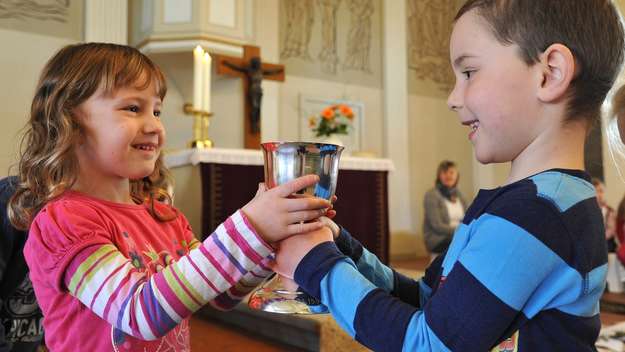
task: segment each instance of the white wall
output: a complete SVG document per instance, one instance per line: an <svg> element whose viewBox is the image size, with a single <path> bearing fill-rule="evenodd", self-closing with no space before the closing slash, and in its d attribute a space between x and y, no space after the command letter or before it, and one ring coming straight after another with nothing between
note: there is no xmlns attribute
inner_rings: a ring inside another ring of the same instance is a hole
<svg viewBox="0 0 625 352"><path fill-rule="evenodd" d="M0 29L0 43L2 43L2 53L0 57L0 77L2 77L0 87L0 112L3 122L0 132L0 176L4 178L9 172L9 167L16 163L16 158L20 136L18 134L28 120L33 93L41 71L48 59L58 50L65 45L73 43L73 40L18 31Z"/></svg>
<svg viewBox="0 0 625 352"><path fill-rule="evenodd" d="M460 124L456 114L450 111L447 107L445 99L413 95L409 95L409 130L410 142L408 146L411 150L410 168L412 205L410 212L414 222L413 233L413 239L406 237L396 239L396 243L392 245L397 255L405 256L410 251L423 255L422 233L423 213L423 198L425 193L434 186L438 164L444 159L448 159L457 163L460 175L459 189L470 200L474 195L473 153L471 144L468 139L468 129Z"/></svg>

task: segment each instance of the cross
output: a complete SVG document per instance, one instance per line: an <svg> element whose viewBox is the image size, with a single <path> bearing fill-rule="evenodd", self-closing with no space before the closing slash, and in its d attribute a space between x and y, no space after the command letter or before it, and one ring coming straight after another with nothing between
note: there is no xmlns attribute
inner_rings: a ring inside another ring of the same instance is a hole
<svg viewBox="0 0 625 352"><path fill-rule="evenodd" d="M216 65L216 70L217 74L238 77L244 79L243 85L245 104L244 133L245 149L260 149L260 109L262 96L263 94L261 84L263 79L278 81L284 81L285 73L284 65L263 63L260 58L260 48L255 46L244 45L244 54L242 58L220 55L213 55Z"/></svg>

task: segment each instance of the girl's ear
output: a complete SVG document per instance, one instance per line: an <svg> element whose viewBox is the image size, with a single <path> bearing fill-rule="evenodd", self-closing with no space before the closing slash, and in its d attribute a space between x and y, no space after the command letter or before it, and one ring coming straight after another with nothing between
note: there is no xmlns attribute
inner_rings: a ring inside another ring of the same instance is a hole
<svg viewBox="0 0 625 352"><path fill-rule="evenodd" d="M78 146L82 146L85 142L85 138L86 138L84 129L82 121L84 117L83 113L80 108L81 107L75 107L70 113L68 118L72 119L74 124L76 125L78 133L76 140Z"/></svg>
<svg viewBox="0 0 625 352"><path fill-rule="evenodd" d="M577 63L573 54L567 46L560 44L551 44L541 55L539 64L542 69L541 74L542 80L538 89L538 98L544 102L555 102L565 97L570 87L572 81L578 73Z"/></svg>

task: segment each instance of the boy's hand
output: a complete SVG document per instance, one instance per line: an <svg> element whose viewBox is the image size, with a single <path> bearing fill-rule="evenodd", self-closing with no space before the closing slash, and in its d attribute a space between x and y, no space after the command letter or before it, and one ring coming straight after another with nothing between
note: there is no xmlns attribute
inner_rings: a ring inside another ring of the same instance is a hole
<svg viewBox="0 0 625 352"><path fill-rule="evenodd" d="M340 229L338 225L332 220L331 220L330 216L326 215L319 218L319 221L329 228L331 231L333 235L333 239L335 239L339 236L340 232ZM328 213L330 212L329 210Z"/></svg>
<svg viewBox="0 0 625 352"><path fill-rule="evenodd" d="M313 185L319 181L318 175L306 175L266 191L263 184L259 185L259 189L255 197L241 209L259 235L267 242L276 242L292 235L316 230L325 225L319 221L307 222L318 218L326 213L326 209L331 207L331 203L324 199L312 197L298 197L288 198L294 193L302 189Z"/></svg>
<svg viewBox="0 0 625 352"><path fill-rule="evenodd" d="M331 231L328 227L324 226L321 228L310 232L289 237L279 242L275 260L269 264L270 268L277 273L287 278L294 279L294 273L298 265L307 253L319 244L333 240L333 236Z"/></svg>

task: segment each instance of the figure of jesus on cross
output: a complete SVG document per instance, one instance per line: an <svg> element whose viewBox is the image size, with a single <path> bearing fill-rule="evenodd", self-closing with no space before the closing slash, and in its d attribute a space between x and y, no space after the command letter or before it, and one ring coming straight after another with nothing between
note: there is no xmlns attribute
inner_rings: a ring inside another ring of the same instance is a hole
<svg viewBox="0 0 625 352"><path fill-rule="evenodd" d="M245 112L245 148L256 149L260 147L260 115L263 92L261 84L263 79L279 81L284 81L284 66L274 64L262 63L260 56L260 48L251 46L244 46L244 57L240 58L218 55L213 56L216 61L217 73L243 78L244 82Z"/></svg>

